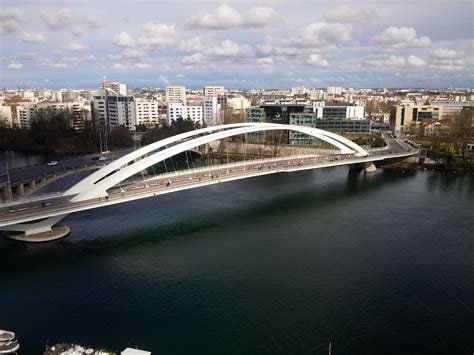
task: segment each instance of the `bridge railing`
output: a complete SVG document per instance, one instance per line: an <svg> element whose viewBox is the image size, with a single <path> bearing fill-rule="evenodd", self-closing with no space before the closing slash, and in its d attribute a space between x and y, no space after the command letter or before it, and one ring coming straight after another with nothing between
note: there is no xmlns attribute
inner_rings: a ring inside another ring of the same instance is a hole
<svg viewBox="0 0 474 355"><path fill-rule="evenodd" d="M59 197L62 197L65 191L57 191L59 192L48 193L36 195L19 199L16 199L11 201L0 203L0 207L5 207L18 205L31 202L40 201L51 199Z"/></svg>
<svg viewBox="0 0 474 355"><path fill-rule="evenodd" d="M188 175L198 173L209 172L213 170L231 169L236 167L240 167L250 165L268 164L269 163L290 160L313 159L321 162L333 160L344 160L350 157L354 157L354 154L335 154L328 156L309 154L302 154L289 157L279 157L241 161L224 164L208 165L201 167L195 167L162 174L156 174L152 177L139 179L134 179L131 181L119 184L125 186L132 183L147 182L155 180L156 178L165 179L170 179L175 176Z"/></svg>

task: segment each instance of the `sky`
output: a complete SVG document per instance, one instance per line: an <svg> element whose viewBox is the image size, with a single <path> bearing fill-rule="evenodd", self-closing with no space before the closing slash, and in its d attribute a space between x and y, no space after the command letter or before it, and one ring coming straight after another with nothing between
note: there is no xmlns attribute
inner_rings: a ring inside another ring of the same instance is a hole
<svg viewBox="0 0 474 355"><path fill-rule="evenodd" d="M127 83L131 87L163 87L170 84L196 88L213 83L236 89L308 87L320 88L330 86L362 88L397 88L404 87L423 88L474 87L474 39L474 1L468 0L336 1L200 1L104 0L100 1L38 0L2 0L0 16L0 87L97 88L103 78Z"/></svg>

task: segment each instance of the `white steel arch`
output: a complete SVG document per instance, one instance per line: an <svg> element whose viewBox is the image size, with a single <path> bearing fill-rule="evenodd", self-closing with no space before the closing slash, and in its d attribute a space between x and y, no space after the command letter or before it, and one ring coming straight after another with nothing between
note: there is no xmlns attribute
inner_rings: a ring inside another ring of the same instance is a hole
<svg viewBox="0 0 474 355"><path fill-rule="evenodd" d="M209 127L187 132L170 137L164 139L145 146L128 154L123 156L100 169L96 171L79 182L66 191L65 195L79 194L89 188L93 187L96 182L118 169L149 153L166 146L191 137L212 132L215 131L250 126L255 124L253 123L238 123L236 124L228 124L226 125Z"/></svg>
<svg viewBox="0 0 474 355"><path fill-rule="evenodd" d="M75 197L70 200L76 202L99 197L107 196L107 190L115 185L147 168L173 156L198 146L206 144L216 140L238 135L255 132L275 130L290 130L300 132L325 141L335 146L340 149L342 154L351 154L356 153L362 156L368 156L367 152L355 143L345 138L333 133L319 129L310 127L293 125L287 125L268 123L255 123L223 131L192 139L170 147L164 150L155 153L135 162L112 174L107 176L101 180L83 186ZM175 142L179 139L175 139L169 142ZM124 161L131 161L127 157ZM142 156L146 153L144 153L138 156Z"/></svg>

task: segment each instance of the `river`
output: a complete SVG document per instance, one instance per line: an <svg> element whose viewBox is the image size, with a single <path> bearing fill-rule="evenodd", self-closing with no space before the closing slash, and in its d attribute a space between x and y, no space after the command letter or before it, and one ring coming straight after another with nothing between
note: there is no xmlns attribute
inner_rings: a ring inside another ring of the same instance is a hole
<svg viewBox="0 0 474 355"><path fill-rule="evenodd" d="M35 245L0 239L0 328L16 331L24 354L41 354L47 342L73 341L120 350L131 345L157 354L327 354L327 346L331 341L334 354L473 354L474 347L474 176L459 176L428 172L407 173L380 170L371 175L356 174L341 166L337 168L267 176L200 188L71 215L62 221L72 229L71 236L57 242Z"/></svg>

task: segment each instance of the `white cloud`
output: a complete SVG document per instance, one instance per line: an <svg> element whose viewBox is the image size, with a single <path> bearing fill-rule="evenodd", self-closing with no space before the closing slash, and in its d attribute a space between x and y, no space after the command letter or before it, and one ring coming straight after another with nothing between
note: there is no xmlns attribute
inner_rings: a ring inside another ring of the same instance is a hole
<svg viewBox="0 0 474 355"><path fill-rule="evenodd" d="M72 28L73 34L77 35L81 35L88 30L97 29L103 26L100 21L92 17L84 16L78 13L73 13L70 8L65 8L54 13L52 12L43 13L39 16L45 23L47 27L51 30L56 31L68 28Z"/></svg>
<svg viewBox="0 0 474 355"><path fill-rule="evenodd" d="M130 60L137 60L142 58L145 56L145 52L141 50L137 50L128 48L126 48L120 54L123 59Z"/></svg>
<svg viewBox="0 0 474 355"><path fill-rule="evenodd" d="M10 7L8 8L3 8L0 14L0 35L10 34L11 33L15 33L20 27L20 26L24 21L22 17L19 9Z"/></svg>
<svg viewBox="0 0 474 355"><path fill-rule="evenodd" d="M281 20L280 15L271 7L259 6L251 7L243 17L237 10L226 4L221 4L211 12L202 10L191 16L187 22L188 26L186 27L193 29L202 29L223 30L241 27L263 27L276 24Z"/></svg>
<svg viewBox="0 0 474 355"><path fill-rule="evenodd" d="M119 63L115 63L113 66L114 69L121 70L126 69L126 66L122 65L124 64Z"/></svg>
<svg viewBox="0 0 474 355"><path fill-rule="evenodd" d="M88 62L92 62L96 61L96 57L92 55L84 55L82 56L66 56L61 58L61 62L72 63Z"/></svg>
<svg viewBox="0 0 474 355"><path fill-rule="evenodd" d="M135 63L134 67L137 69L145 69L149 68L149 64L147 63Z"/></svg>
<svg viewBox="0 0 474 355"><path fill-rule="evenodd" d="M71 25L74 21L74 17L70 9L64 9L54 13L42 13L39 17L43 20L50 30L59 30L67 27Z"/></svg>
<svg viewBox="0 0 474 355"><path fill-rule="evenodd" d="M307 59L307 63L313 66L324 67L330 66L327 60L323 59L321 55L317 54L311 54L308 60Z"/></svg>
<svg viewBox="0 0 474 355"><path fill-rule="evenodd" d="M196 53L190 56L184 57L181 59L181 63L187 65L191 65L198 64L202 62L206 59L206 57L200 53Z"/></svg>
<svg viewBox="0 0 474 355"><path fill-rule="evenodd" d="M88 49L88 48L86 45L76 41L72 41L72 42L62 45L61 49L67 51L84 51Z"/></svg>
<svg viewBox="0 0 474 355"><path fill-rule="evenodd" d="M408 56L408 58L396 56L396 55L387 56L383 55L379 55L377 56L373 56L365 59L364 62L365 65L371 67L414 67L425 66L427 65L426 61L420 58L413 55Z"/></svg>
<svg viewBox="0 0 474 355"><path fill-rule="evenodd" d="M343 44L348 43L351 39L352 26L347 24L337 23L316 22L302 29L301 33L301 37L303 42L306 46L318 46L332 44Z"/></svg>
<svg viewBox="0 0 474 355"><path fill-rule="evenodd" d="M429 37L425 36L417 38L416 30L412 27L389 27L380 34L372 37L372 41L377 44L384 46L389 46L398 48L403 47L426 47L430 45L431 41Z"/></svg>
<svg viewBox="0 0 474 355"><path fill-rule="evenodd" d="M132 47L135 45L135 41L133 37L129 34L126 32L121 32L113 37L112 42L115 45L121 47Z"/></svg>
<svg viewBox="0 0 474 355"><path fill-rule="evenodd" d="M22 68L23 66L23 64L22 63L13 61L14 62L11 62L8 66L9 69L18 70Z"/></svg>
<svg viewBox="0 0 474 355"><path fill-rule="evenodd" d="M179 73L176 75L176 78L180 79L178 78L184 78L184 75L180 73Z"/></svg>
<svg viewBox="0 0 474 355"><path fill-rule="evenodd" d="M167 77L168 76L160 75L159 76L159 81L164 84L166 85L170 85L170 83Z"/></svg>
<svg viewBox="0 0 474 355"><path fill-rule="evenodd" d="M345 5L341 5L336 8L328 11L325 16L325 19L330 22L347 23L355 23L364 24L368 22L375 17L375 14L359 9Z"/></svg>
<svg viewBox="0 0 474 355"><path fill-rule="evenodd" d="M279 15L273 8L269 7L257 6L258 7L253 7L249 9L245 18L242 25L252 27L262 27L276 24L281 20Z"/></svg>
<svg viewBox="0 0 474 355"><path fill-rule="evenodd" d="M44 36L40 33L36 33L23 32L21 38L22 41L26 43L33 44L40 44L45 42L46 40Z"/></svg>
<svg viewBox="0 0 474 355"><path fill-rule="evenodd" d="M127 48L123 50L118 54L108 54L105 58L109 61L115 62L128 61L137 61L142 59L145 57L145 53L143 50L137 49Z"/></svg>
<svg viewBox="0 0 474 355"><path fill-rule="evenodd" d="M219 46L214 46L212 51L213 55L217 56L226 57L250 57L254 54L251 46L247 44L239 44L234 42L230 40L223 40Z"/></svg>
<svg viewBox="0 0 474 355"><path fill-rule="evenodd" d="M239 12L234 9L226 4L220 4L213 12L201 11L196 14L192 15L188 21L188 27L195 29L228 29L238 27L242 24L242 18Z"/></svg>
<svg viewBox="0 0 474 355"><path fill-rule="evenodd" d="M39 57L40 56L36 53L30 52L25 52L21 54L21 58L24 60L29 60L34 61L38 59Z"/></svg>
<svg viewBox="0 0 474 355"><path fill-rule="evenodd" d="M465 54L463 51L458 51L446 49L439 48L431 51L430 53L433 58L442 60L445 59L459 59L464 58Z"/></svg>
<svg viewBox="0 0 474 355"><path fill-rule="evenodd" d="M152 22L147 22L144 26L144 35L138 38L139 44L145 49L152 49L161 48L174 43L177 37L177 33L174 25L169 25Z"/></svg>
<svg viewBox="0 0 474 355"><path fill-rule="evenodd" d="M70 65L68 63L62 62L58 62L56 59L54 60L50 58L40 57L38 57L37 60L38 65L43 66L44 66L56 69L66 69L70 68Z"/></svg>
<svg viewBox="0 0 474 355"><path fill-rule="evenodd" d="M185 52L201 52L207 49L208 48L200 37L192 37L192 38L185 40L181 40L179 47L179 50Z"/></svg>
<svg viewBox="0 0 474 355"><path fill-rule="evenodd" d="M264 58L260 58L257 60L257 64L262 67L268 67L273 65L274 63L273 59L270 57L266 57Z"/></svg>
<svg viewBox="0 0 474 355"><path fill-rule="evenodd" d="M271 54L273 49L271 45L263 44L259 44L256 46L256 50L259 55L267 56Z"/></svg>
<svg viewBox="0 0 474 355"><path fill-rule="evenodd" d="M460 70L465 68L467 64L465 60L465 51L458 51L447 49L439 48L431 51L430 54L431 58L430 67L431 68L450 71L455 70Z"/></svg>
<svg viewBox="0 0 474 355"><path fill-rule="evenodd" d="M420 58L413 55L410 55L407 59L407 65L410 66L423 66L427 65L426 61Z"/></svg>

